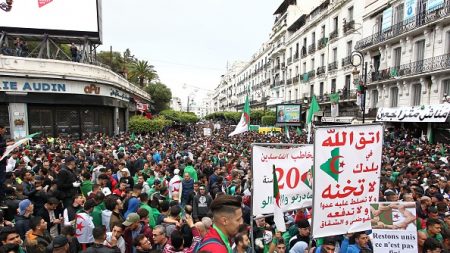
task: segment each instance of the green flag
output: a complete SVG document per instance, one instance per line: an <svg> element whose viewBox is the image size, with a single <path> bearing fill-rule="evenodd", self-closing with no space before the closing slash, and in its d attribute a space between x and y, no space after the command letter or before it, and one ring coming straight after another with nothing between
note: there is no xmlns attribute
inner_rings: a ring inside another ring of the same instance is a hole
<svg viewBox="0 0 450 253"><path fill-rule="evenodd" d="M312 185L313 181L312 177L313 173L313 168L314 168L312 165L311 167L308 171L301 175L301 180L308 188L312 189Z"/></svg>
<svg viewBox="0 0 450 253"><path fill-rule="evenodd" d="M339 94L337 93L331 93L329 97L330 98L330 102L333 103L339 103Z"/></svg>
<svg viewBox="0 0 450 253"><path fill-rule="evenodd" d="M340 163L338 159L343 157L338 153L340 152L339 148L336 148L331 151L331 157L324 163L319 168L331 177L337 182L339 182L339 175L342 171L339 171L339 166L344 166L344 162Z"/></svg>
<svg viewBox="0 0 450 253"><path fill-rule="evenodd" d="M302 132L297 126L296 131L297 135L301 136L302 134Z"/></svg>
<svg viewBox="0 0 450 253"><path fill-rule="evenodd" d="M290 135L288 126L286 125L285 124L285 128L286 136L289 140L290 139Z"/></svg>
<svg viewBox="0 0 450 253"><path fill-rule="evenodd" d="M315 96L313 95L310 105L309 112L308 110L307 122L308 124L312 123L313 117L314 114L320 110L320 108L317 101Z"/></svg>
<svg viewBox="0 0 450 253"><path fill-rule="evenodd" d="M446 149L444 144L441 144L441 149L440 150L441 156L445 156L446 152Z"/></svg>

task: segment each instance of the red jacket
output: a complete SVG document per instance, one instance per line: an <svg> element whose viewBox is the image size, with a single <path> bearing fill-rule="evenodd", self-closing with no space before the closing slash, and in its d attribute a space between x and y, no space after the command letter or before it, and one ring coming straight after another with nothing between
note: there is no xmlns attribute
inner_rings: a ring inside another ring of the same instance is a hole
<svg viewBox="0 0 450 253"><path fill-rule="evenodd" d="M213 243L208 243L207 245L200 248L199 249L199 250L208 252L219 253L229 253L225 244L218 233L214 228L210 228L209 230L203 239L200 244L204 244L202 243L212 238L213 238L221 242L221 244L216 243L212 242Z"/></svg>

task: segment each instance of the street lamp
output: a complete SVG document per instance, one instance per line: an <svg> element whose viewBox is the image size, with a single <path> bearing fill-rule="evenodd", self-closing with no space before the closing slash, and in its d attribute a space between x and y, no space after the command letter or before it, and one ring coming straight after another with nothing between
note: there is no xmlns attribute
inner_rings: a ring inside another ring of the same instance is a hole
<svg viewBox="0 0 450 253"><path fill-rule="evenodd" d="M9 12L12 8L13 0L6 0L6 2L4 3L0 3L0 9L1 9L6 12Z"/></svg>
<svg viewBox="0 0 450 253"><path fill-rule="evenodd" d="M360 73L357 69L361 64L362 66L363 77L364 81L359 80L358 85L358 91L361 92L362 96L361 100L362 118L362 122L365 123L365 105L367 85L367 73L368 63L364 61L364 57L361 51L353 51L351 54L351 62L354 67L355 67L352 73L354 77L354 80L359 77L359 73Z"/></svg>

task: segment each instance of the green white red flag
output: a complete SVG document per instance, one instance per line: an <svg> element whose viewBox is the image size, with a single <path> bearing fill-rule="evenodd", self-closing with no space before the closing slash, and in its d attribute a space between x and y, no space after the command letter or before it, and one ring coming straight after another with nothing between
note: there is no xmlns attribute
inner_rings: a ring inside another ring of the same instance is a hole
<svg viewBox="0 0 450 253"><path fill-rule="evenodd" d="M286 231L286 229L283 212L281 208L281 199L278 185L278 181L277 176L275 170L275 165L273 165L273 196L275 201L274 206L274 221L277 229L282 232Z"/></svg>
<svg viewBox="0 0 450 253"><path fill-rule="evenodd" d="M242 112L241 118L238 124L233 132L229 134L229 137L246 132L248 131L250 123L250 108L248 94L246 97L246 101L243 110L243 114Z"/></svg>

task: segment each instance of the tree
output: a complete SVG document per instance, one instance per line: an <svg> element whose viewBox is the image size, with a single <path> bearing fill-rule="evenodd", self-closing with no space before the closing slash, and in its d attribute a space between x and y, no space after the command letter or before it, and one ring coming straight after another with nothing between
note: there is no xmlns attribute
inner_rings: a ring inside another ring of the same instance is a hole
<svg viewBox="0 0 450 253"><path fill-rule="evenodd" d="M125 61L120 52L119 52L102 51L97 54L97 60L101 63L110 67L110 69L114 72L122 75L124 74L125 66Z"/></svg>
<svg viewBox="0 0 450 253"><path fill-rule="evenodd" d="M146 79L150 82L153 80L158 78L158 76L155 70L153 65L149 65L148 61L140 60L134 62L130 64L129 80L133 82L139 81L138 82L141 88L142 87L144 86L144 80Z"/></svg>
<svg viewBox="0 0 450 253"><path fill-rule="evenodd" d="M169 109L169 104L172 97L172 95L171 91L165 84L158 82L150 84L145 87L144 86L145 91L151 96L153 103L153 109L152 113L158 113L166 109Z"/></svg>

